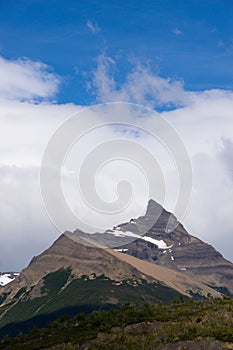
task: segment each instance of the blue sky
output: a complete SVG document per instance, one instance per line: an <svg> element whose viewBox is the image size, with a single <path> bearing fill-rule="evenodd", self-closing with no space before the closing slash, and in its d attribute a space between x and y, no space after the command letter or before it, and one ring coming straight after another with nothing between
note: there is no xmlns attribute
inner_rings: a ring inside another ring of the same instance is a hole
<svg viewBox="0 0 233 350"><path fill-rule="evenodd" d="M49 1L39 0L24 0L18 1L10 0L0 2L0 43L1 55L8 59L16 59L20 57L26 57L32 60L39 60L49 65L62 79L62 83L56 98L60 102L73 102L81 104L95 103L95 92L86 90L86 85L97 62L97 57L104 52L108 56L112 57L116 62L114 70L117 82L121 83L130 69L132 60L138 60L144 64L149 64L154 72L162 77L182 80L186 90L201 90L214 88L231 89L233 71L231 63L232 59L233 37L232 19L233 15L233 4L231 0L188 1L184 0L127 1L77 1L53 0Z"/></svg>

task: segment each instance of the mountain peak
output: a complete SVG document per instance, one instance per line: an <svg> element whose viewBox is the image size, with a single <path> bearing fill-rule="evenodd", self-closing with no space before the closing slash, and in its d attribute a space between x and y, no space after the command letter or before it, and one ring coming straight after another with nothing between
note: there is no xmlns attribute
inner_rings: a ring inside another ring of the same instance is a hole
<svg viewBox="0 0 233 350"><path fill-rule="evenodd" d="M148 201L147 208L145 216L156 216L162 212L164 210L163 207L154 200L152 199L151 199Z"/></svg>

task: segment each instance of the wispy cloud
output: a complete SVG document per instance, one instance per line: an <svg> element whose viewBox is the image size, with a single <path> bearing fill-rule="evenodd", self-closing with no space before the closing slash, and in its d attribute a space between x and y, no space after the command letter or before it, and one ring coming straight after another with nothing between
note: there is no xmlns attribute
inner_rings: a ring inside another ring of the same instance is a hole
<svg viewBox="0 0 233 350"><path fill-rule="evenodd" d="M15 60L8 60L0 56L0 97L10 99L27 100L48 99L54 96L58 89L60 82L59 78L56 74L52 72L50 67L42 62L36 61L32 61L26 58Z"/></svg>
<svg viewBox="0 0 233 350"><path fill-rule="evenodd" d="M117 85L116 79L113 73L116 62L103 54L98 57L97 68L93 73L93 78L92 87L94 87L98 102L121 101L132 102L152 107L171 106L180 106L186 104L187 98L187 94L183 87L183 82L169 78L164 78L159 76L148 66L140 64L141 63L132 66L132 70L126 75L125 80L119 88Z"/></svg>
<svg viewBox="0 0 233 350"><path fill-rule="evenodd" d="M96 21L95 23L89 20L87 22L87 26L91 31L93 34L96 34L100 32L100 28L97 23Z"/></svg>
<svg viewBox="0 0 233 350"><path fill-rule="evenodd" d="M98 57L96 69L92 72L93 76L93 80L88 82L88 86L95 96L96 96L97 102L115 102L122 101L135 103L150 107L154 109L160 108L176 109L182 107L191 106L202 101L205 103L221 99L227 97L232 99L232 90L227 90L215 89L200 91L191 91L185 90L183 81L169 77L165 78L160 76L155 72L154 72L152 67L148 65L144 65L140 63L132 64L131 70L126 73L125 78L120 85L117 82L117 78L115 75L117 63L112 58L103 54Z"/></svg>
<svg viewBox="0 0 233 350"><path fill-rule="evenodd" d="M183 34L183 32L178 28L174 28L173 30L172 28L172 33L173 33L178 36Z"/></svg>

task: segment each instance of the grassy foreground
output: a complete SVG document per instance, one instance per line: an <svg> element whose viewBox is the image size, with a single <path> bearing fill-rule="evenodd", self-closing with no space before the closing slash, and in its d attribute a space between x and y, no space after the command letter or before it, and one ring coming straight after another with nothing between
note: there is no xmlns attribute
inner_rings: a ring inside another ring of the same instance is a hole
<svg viewBox="0 0 233 350"><path fill-rule="evenodd" d="M183 301L181 300L166 304L159 303L152 305L148 304L142 305L136 305L125 304L120 310L112 309L108 311L99 311L87 316L79 314L72 319L65 315L52 323L46 328L36 329L27 334L20 334L15 338L5 337L0 343L0 349L9 350L18 350L22 349L26 350L47 349L56 350L99 349L103 350L112 349L118 349L137 350L146 349L150 350L158 348L168 343L193 340L216 340L226 343L226 349L233 349L233 314L233 299L227 298L221 299L212 299L196 301L187 300Z"/></svg>

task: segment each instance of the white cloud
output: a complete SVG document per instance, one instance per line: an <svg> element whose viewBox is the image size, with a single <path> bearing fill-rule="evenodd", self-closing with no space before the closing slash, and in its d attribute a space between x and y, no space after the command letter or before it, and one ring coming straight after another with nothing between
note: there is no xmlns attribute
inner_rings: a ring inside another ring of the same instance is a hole
<svg viewBox="0 0 233 350"><path fill-rule="evenodd" d="M32 61L28 59L20 59L12 61L6 59L0 56L0 94L1 98L9 99L26 100L48 99L54 96L58 89L59 84L59 80L58 76L51 71L50 67L43 63L39 62Z"/></svg>
<svg viewBox="0 0 233 350"><path fill-rule="evenodd" d="M193 101L189 106L172 111L162 113L174 125L181 136L189 153L192 164L193 172L193 192L188 212L184 219L184 223L189 232L198 237L211 244L228 258L233 260L232 248L233 231L232 203L233 193L233 160L232 156L233 146L233 92L228 91L214 90L195 93Z"/></svg>
<svg viewBox="0 0 233 350"><path fill-rule="evenodd" d="M154 109L164 107L174 108L189 107L193 105L201 105L202 110L208 108L208 103L214 103L217 109L222 106L220 102L223 100L228 104L232 98L233 92L229 90L214 89L201 91L191 91L185 90L183 81L171 78L164 78L153 72L150 66L139 63L132 65L131 71L126 74L125 79L120 86L117 84L117 80L114 75L116 63L112 58L102 54L97 58L97 68L93 72L92 90L96 96L98 102L116 102L120 101L131 102L143 105L148 106Z"/></svg>
<svg viewBox="0 0 233 350"><path fill-rule="evenodd" d="M100 32L100 29L97 23L93 23L92 21L88 20L87 22L87 26L90 30L92 33L92 34L96 34Z"/></svg>
<svg viewBox="0 0 233 350"><path fill-rule="evenodd" d="M138 64L133 67L131 72L127 74L125 80L120 87L117 87L116 80L114 79L112 67L116 64L111 58L104 55L98 56L98 63L97 68L93 73L93 85L96 90L97 100L100 102L119 101L132 102L152 107L168 105L169 106L179 106L187 103L188 96L185 90L184 90L182 81L174 80L170 78L163 78L153 73L150 67Z"/></svg>
<svg viewBox="0 0 233 350"><path fill-rule="evenodd" d="M1 242L0 271L11 270L17 270L27 265L32 256L38 254L50 244L57 237L58 233L51 223L44 209L40 194L39 175L41 159L45 146L56 129L64 120L72 114L81 108L73 105L57 105L49 103L43 103L37 104L26 102L7 100L0 100L0 148L0 236Z"/></svg>

